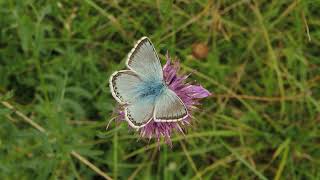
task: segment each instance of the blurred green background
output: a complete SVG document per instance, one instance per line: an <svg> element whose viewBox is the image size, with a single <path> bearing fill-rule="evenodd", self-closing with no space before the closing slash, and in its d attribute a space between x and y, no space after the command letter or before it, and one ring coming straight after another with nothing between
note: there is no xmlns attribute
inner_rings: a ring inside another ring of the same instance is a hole
<svg viewBox="0 0 320 180"><path fill-rule="evenodd" d="M0 91L1 95L0 114L0 179L102 179L102 173L113 179L320 179L320 4L320 0L236 1L179 0L175 1L149 0L126 1L122 0L58 0L0 0ZM135 42L144 35L150 37L159 53L164 55L167 49L172 57L178 57L182 64L181 73L191 74L189 80L201 84L215 95L206 98L194 117L192 125L186 128L186 137L179 134L173 135L173 149L162 143L159 150L155 142L142 139L124 123L120 124L112 123L107 131L105 130L116 104L108 89L108 78L113 71L125 68L125 58ZM193 51L197 43L202 43L210 51L199 60ZM95 166L89 167L83 157ZM42 126L35 128L32 122Z"/></svg>

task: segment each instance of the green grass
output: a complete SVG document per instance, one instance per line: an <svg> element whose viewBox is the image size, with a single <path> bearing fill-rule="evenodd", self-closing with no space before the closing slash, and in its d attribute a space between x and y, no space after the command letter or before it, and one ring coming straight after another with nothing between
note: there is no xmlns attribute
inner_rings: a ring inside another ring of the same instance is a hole
<svg viewBox="0 0 320 180"><path fill-rule="evenodd" d="M26 0L0 0L0 91L1 95L0 114L0 179L93 179L101 176L73 153L80 155L113 179L316 179L320 178L320 1L302 0L288 1L284 0L274 1L208 1L204 0L166 1L157 0L119 1L86 0L82 1ZM140 140L136 132L130 131L125 123L118 125L112 122L107 132L105 128L111 118L116 104L109 91L108 78L113 71L125 68L125 58L136 40L145 35L150 37L159 53L165 54L166 50L181 60L183 73L192 73L189 79L201 84L215 95L204 100L185 136L174 134L172 150L162 142L159 151L155 141ZM210 52L205 59L195 59L192 55L192 44L198 42L207 43ZM30 121L44 128L43 132L39 131Z"/></svg>

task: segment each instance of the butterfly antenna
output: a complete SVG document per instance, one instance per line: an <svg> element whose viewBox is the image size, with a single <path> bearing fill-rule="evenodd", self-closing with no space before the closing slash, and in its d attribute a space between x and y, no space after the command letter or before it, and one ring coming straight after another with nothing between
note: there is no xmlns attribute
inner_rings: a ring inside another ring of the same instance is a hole
<svg viewBox="0 0 320 180"><path fill-rule="evenodd" d="M107 125L106 130L107 131L112 121L113 121L118 117L114 117L110 119Z"/></svg>
<svg viewBox="0 0 320 180"><path fill-rule="evenodd" d="M107 125L106 130L107 131L112 121L113 121L117 118L119 117L119 112L118 114L119 111L118 110L120 109L118 105L113 111L111 115L111 116L115 116L113 117L109 120L109 121Z"/></svg>

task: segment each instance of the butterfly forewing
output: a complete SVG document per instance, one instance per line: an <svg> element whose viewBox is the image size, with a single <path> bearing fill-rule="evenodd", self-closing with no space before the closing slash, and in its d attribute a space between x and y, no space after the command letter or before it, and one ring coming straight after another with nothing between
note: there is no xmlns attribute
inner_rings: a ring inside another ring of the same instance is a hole
<svg viewBox="0 0 320 180"><path fill-rule="evenodd" d="M182 101L173 91L166 87L160 96L158 97L156 103L155 101L154 120L157 122L172 122L179 121L187 117L188 116L188 112L185 106Z"/></svg>
<svg viewBox="0 0 320 180"><path fill-rule="evenodd" d="M144 37L139 40L135 46L131 51L128 56L127 63L128 68L129 68L134 71L140 76L145 79L161 81L163 80L163 74L161 64L157 54L153 45L149 39L150 38Z"/></svg>
<svg viewBox="0 0 320 180"><path fill-rule="evenodd" d="M117 101L122 104L126 104L134 102L137 97L138 89L139 86L141 86L142 82L138 75L130 70L124 70L122 71L118 71L113 74L110 78L110 87L112 94Z"/></svg>

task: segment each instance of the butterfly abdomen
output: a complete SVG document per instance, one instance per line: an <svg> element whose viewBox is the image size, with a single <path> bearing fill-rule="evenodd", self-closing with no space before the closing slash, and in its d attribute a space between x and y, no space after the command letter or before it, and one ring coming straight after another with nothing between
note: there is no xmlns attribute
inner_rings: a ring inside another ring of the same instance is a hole
<svg viewBox="0 0 320 180"><path fill-rule="evenodd" d="M161 94L165 86L162 82L146 81L148 82L144 82L139 92L140 92L139 95L140 98L155 98Z"/></svg>

